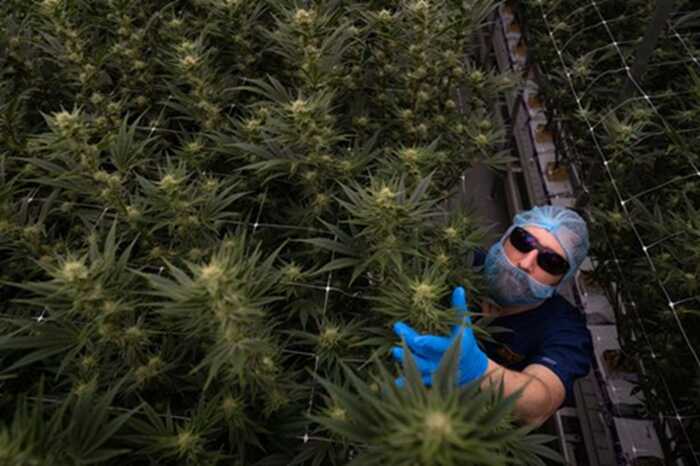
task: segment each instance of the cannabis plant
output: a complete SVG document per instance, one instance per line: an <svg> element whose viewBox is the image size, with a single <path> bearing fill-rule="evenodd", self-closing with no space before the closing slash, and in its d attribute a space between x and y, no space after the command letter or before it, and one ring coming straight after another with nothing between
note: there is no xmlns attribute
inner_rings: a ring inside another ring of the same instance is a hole
<svg viewBox="0 0 700 466"><path fill-rule="evenodd" d="M8 0L0 4L0 442L2 464L239 464L243 465L346 464L354 452L389 451L382 437L326 428L318 413L362 421L365 414L334 395L335 387L376 390L377 360L387 359L395 340L390 327L399 318L428 331L439 331L451 324L453 312L442 301L453 286L463 285L478 295L484 285L470 265L469 252L482 243L486 233L470 212L449 212L446 201L465 183L462 173L477 162L500 168L512 158L504 151L507 134L492 113L495 98L519 80L480 61L476 40L495 6L493 0L387 2L184 0L166 4L156 1ZM457 443L440 443L442 416L430 418L443 456L493 462L535 462L536 449L518 449L530 437L510 419L511 401L492 401L492 395L472 387L469 392L421 393L456 422L472 426ZM391 409L420 407L413 399L392 389ZM418 418L385 416L380 425L418 427ZM407 447L404 455L425 463L426 450Z"/></svg>
<svg viewBox="0 0 700 466"><path fill-rule="evenodd" d="M510 412L519 395L519 391L507 397L503 395L502 386L496 392L480 391L478 381L461 388L457 387L455 378L459 355L460 336L445 354L433 378L432 388L426 388L410 351L406 351L405 384L400 389L383 365L379 364L379 374L372 383L362 380L349 369L345 370L349 383L348 387L337 386L323 379L319 380L329 392L336 407L326 414L313 417L327 428L368 446L361 449L351 464L361 465L402 464L433 465L470 464L500 465L505 464L545 464L537 455L559 460L559 456L542 445L552 439L545 435L527 436L528 428L509 429Z"/></svg>
<svg viewBox="0 0 700 466"><path fill-rule="evenodd" d="M646 412L661 420L657 429L670 454L691 461L698 437L697 406L692 400L699 361L695 349L698 345L697 278L698 251L696 246L699 194L697 144L698 77L695 67L697 52L692 40L698 25L692 20L698 7L690 2L675 3L664 27L659 30L652 20L659 5L642 0L622 3L529 1L510 3L524 8L532 57L544 72L545 84L540 88L555 118L561 123L570 158L576 165L588 190L592 220L592 254L602 259L594 277L613 297L623 348L639 362L640 388L645 394Z"/></svg>

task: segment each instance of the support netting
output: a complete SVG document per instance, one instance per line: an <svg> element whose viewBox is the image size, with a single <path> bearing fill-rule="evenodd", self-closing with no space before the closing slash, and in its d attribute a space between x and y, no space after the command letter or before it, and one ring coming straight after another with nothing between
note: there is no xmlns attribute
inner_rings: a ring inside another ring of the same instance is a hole
<svg viewBox="0 0 700 466"><path fill-rule="evenodd" d="M687 464L700 464L698 453L700 433L700 359L698 355L700 328L700 296L698 292L700 221L700 159L697 147L700 140L700 88L698 78L698 9L690 2L682 2L664 16L664 2L620 2L596 0L572 3L540 1L527 2L528 37L537 66L549 81L541 90L562 129L560 136L568 150L565 157L582 173L578 195L587 200L592 217L592 256L597 263L596 279L611 288L623 352L641 374L639 381L648 415L655 423L669 460L681 459Z"/></svg>

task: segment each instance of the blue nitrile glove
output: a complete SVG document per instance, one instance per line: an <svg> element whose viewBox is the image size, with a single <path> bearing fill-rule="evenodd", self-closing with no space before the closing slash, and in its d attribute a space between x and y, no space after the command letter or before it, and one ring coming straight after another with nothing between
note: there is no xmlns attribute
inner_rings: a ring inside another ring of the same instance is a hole
<svg viewBox="0 0 700 466"><path fill-rule="evenodd" d="M454 325L449 337L445 337L430 335L421 335L404 323L400 322L394 326L394 331L405 340L409 348L412 352L417 365L423 377L423 381L426 385L430 385L432 373L438 368L441 358L459 334L463 331L459 361L458 385L463 385L481 377L485 372L489 361L486 356L478 346L471 327L465 327L461 325ZM464 323L471 326L471 320L467 312L467 307L464 289L458 286L452 293L452 306L464 314ZM392 353L395 358L403 363L403 349L394 346ZM402 380L400 379L396 382L401 386Z"/></svg>
<svg viewBox="0 0 700 466"><path fill-rule="evenodd" d="M434 361L426 359L416 354L412 350L412 356L421 375L424 385L431 386L432 373L436 370L438 366ZM420 336L413 328L401 321L394 324L393 329L396 334L405 341L410 350L416 338ZM392 356L404 366L404 349L401 347L392 347ZM396 386L403 387L405 384L405 378L402 376L395 380Z"/></svg>

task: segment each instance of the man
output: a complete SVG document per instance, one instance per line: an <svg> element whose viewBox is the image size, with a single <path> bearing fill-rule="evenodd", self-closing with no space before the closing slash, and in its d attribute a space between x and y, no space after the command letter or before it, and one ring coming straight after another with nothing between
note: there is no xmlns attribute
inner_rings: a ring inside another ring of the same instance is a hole
<svg viewBox="0 0 700 466"><path fill-rule="evenodd" d="M589 249L588 233L585 221L573 210L556 206L542 206L517 214L512 225L498 242L493 244L484 259L483 252L477 255L475 263L484 262L484 272L489 294L495 304L482 303L482 313L495 317L493 325L512 330L494 335L497 343L484 342L483 349L479 347L470 328L461 327L449 337L419 334L401 321L393 329L405 341L422 373L424 383L429 384L442 356L458 334L462 333L458 380L461 386L480 379L483 387L503 381L505 395L523 389L514 412L519 419L528 424L539 425L548 419L566 399L571 400L574 380L587 374L592 357L592 341L584 319L575 307L555 292L574 277ZM470 324L463 287L453 290L452 306L465 314L465 323ZM396 346L392 352L396 359L403 362L403 350Z"/></svg>

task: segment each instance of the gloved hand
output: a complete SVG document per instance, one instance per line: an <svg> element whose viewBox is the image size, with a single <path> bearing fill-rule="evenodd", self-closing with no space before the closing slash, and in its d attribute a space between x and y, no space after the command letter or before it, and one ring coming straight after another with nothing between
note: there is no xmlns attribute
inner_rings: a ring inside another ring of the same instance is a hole
<svg viewBox="0 0 700 466"><path fill-rule="evenodd" d="M462 333L457 380L459 385L463 385L479 378L485 373L488 363L488 358L478 346L471 327L471 320L467 312L467 307L464 289L458 286L452 293L452 307L456 308L463 316L463 322L470 327L459 325L454 325L448 337L420 334L403 322L397 322L394 326L394 330L397 335L405 340L408 347L411 351L422 376L425 385L431 385L432 375L438 368L443 355L458 336ZM392 356L403 364L403 349L395 346L392 350ZM404 382L400 377L396 383L401 387Z"/></svg>
<svg viewBox="0 0 700 466"><path fill-rule="evenodd" d="M425 386L430 386L432 383L432 373L439 367L439 360L427 359L418 354L413 349L415 343L415 339L420 337L421 335L408 325L400 321L395 323L393 329L396 334L405 340L409 350L411 350L414 361L420 373ZM392 356L404 366L404 348L396 346L392 348ZM405 378L402 376L395 380L396 386L403 387L405 384Z"/></svg>

